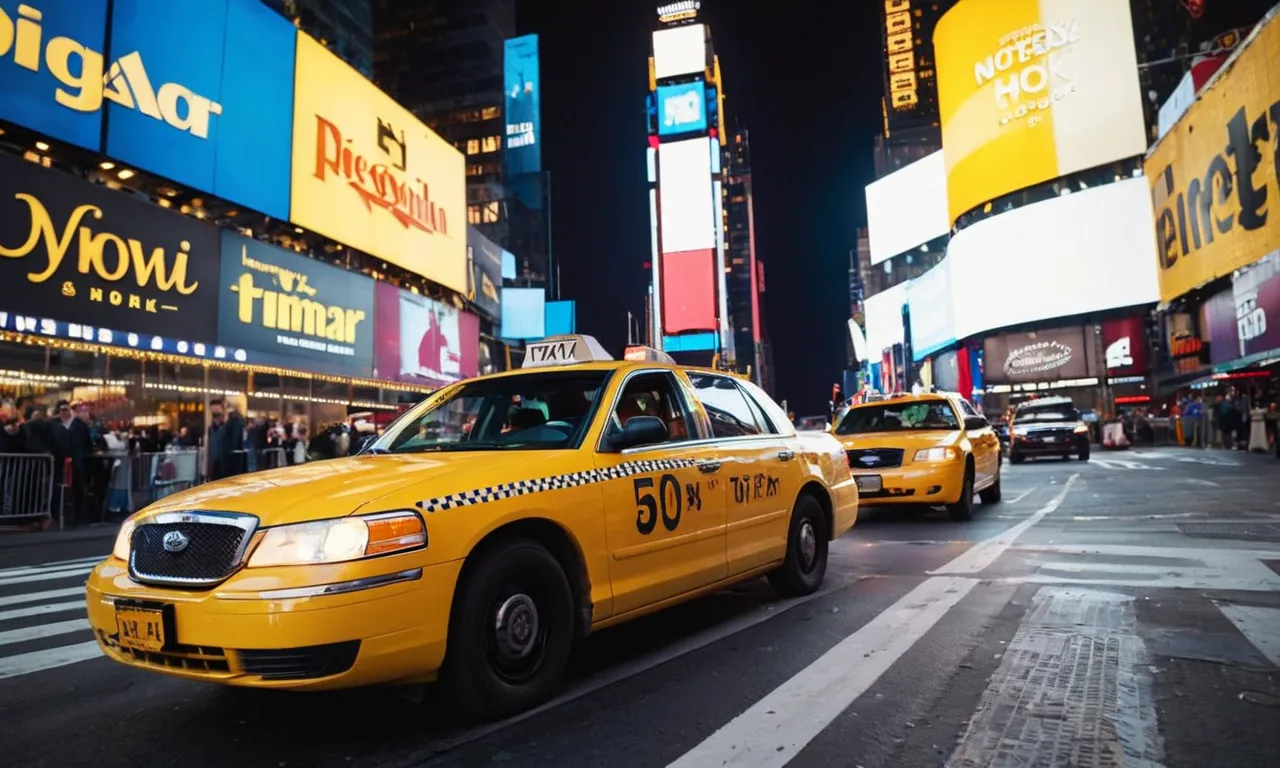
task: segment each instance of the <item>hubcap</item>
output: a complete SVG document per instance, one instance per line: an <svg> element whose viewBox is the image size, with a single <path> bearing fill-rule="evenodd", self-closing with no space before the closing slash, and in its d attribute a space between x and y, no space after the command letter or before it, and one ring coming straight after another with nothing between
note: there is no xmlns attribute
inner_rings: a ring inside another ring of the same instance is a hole
<svg viewBox="0 0 1280 768"><path fill-rule="evenodd" d="M800 563L802 570L808 572L813 566L816 559L817 549L817 540L816 533L811 522L806 520L802 525L799 532L799 545Z"/></svg>
<svg viewBox="0 0 1280 768"><path fill-rule="evenodd" d="M536 605L530 596L520 593L511 596L501 603L494 615L495 622L494 626L498 652L503 657L511 661L525 659L533 652L539 635L540 619Z"/></svg>

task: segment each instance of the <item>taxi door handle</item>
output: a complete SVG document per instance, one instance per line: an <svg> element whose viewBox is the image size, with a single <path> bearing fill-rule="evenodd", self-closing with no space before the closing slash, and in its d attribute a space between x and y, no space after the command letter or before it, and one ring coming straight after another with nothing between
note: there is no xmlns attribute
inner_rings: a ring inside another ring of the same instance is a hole
<svg viewBox="0 0 1280 768"><path fill-rule="evenodd" d="M786 461L792 460L795 456L794 452L790 450L782 450L778 452L777 457L779 460Z"/></svg>
<svg viewBox="0 0 1280 768"><path fill-rule="evenodd" d="M698 467L701 472L705 474L713 474L719 471L721 467L721 463L718 461L707 461L698 464Z"/></svg>

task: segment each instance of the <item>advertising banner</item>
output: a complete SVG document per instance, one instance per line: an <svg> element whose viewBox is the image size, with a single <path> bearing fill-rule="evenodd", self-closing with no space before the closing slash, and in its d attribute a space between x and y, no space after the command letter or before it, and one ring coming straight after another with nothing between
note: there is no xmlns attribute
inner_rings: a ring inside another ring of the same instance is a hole
<svg viewBox="0 0 1280 768"><path fill-rule="evenodd" d="M5 288L0 308L76 323L201 342L215 340L219 265L218 230L197 220L171 212L122 193L0 153L0 284Z"/></svg>
<svg viewBox="0 0 1280 768"><path fill-rule="evenodd" d="M222 232L218 318L218 344L324 363L325 370L369 378L373 362L374 308L374 281L367 277L230 232Z"/></svg>
<svg viewBox="0 0 1280 768"><path fill-rule="evenodd" d="M1145 169L1154 206L1161 300L1170 301L1197 287L1280 250L1280 225L1275 201L1280 200L1280 155L1275 152L1275 136L1267 140L1268 129L1280 107L1280 79L1275 72L1280 56L1280 20L1273 16L1249 39L1217 79L1207 87L1145 160Z"/></svg>
<svg viewBox="0 0 1280 768"><path fill-rule="evenodd" d="M96 151L100 149L104 92L104 59L107 4L69 0L44 0L37 5L29 0L0 0L0 118L28 127L58 140Z"/></svg>
<svg viewBox="0 0 1280 768"><path fill-rule="evenodd" d="M948 201L951 220L993 198L1068 174L1145 152L1147 143L1129 3L1089 0L961 0L939 20L934 36L942 140L948 175Z"/></svg>
<svg viewBox="0 0 1280 768"><path fill-rule="evenodd" d="M465 172L463 155L347 64L306 35L298 35L293 131L291 221L459 292L466 292L468 281L465 227Z"/></svg>
<svg viewBox="0 0 1280 768"><path fill-rule="evenodd" d="M704 331L717 329L717 285L714 252L710 249L663 254L660 264L661 286L661 307L662 329L666 334L679 334L691 331Z"/></svg>
<svg viewBox="0 0 1280 768"><path fill-rule="evenodd" d="M439 386L477 375L478 365L479 327L476 316L380 281L375 288L376 309L375 326L377 337L374 352L375 377L380 379Z"/></svg>
<svg viewBox="0 0 1280 768"><path fill-rule="evenodd" d="M705 88L702 79L677 85L662 85L657 87L658 121L658 132L660 136L707 130L707 121Z"/></svg>
<svg viewBox="0 0 1280 768"><path fill-rule="evenodd" d="M1108 377L1142 376L1148 373L1148 343L1142 318L1137 316L1102 321L1102 340Z"/></svg>
<svg viewBox="0 0 1280 768"><path fill-rule="evenodd" d="M537 34L505 40L504 53L505 120L504 171L508 177L541 172L541 147L539 49Z"/></svg>
<svg viewBox="0 0 1280 768"><path fill-rule="evenodd" d="M1207 358L1209 363L1215 365L1233 361L1241 356L1237 323L1234 289L1226 289L1208 298L1200 307L1200 338L1185 333L1181 338L1182 343L1171 343L1172 357L1177 358L1190 358L1194 352L1202 359ZM1199 345L1190 342L1191 337L1203 343ZM1206 345L1208 349L1207 356L1201 347Z"/></svg>
<svg viewBox="0 0 1280 768"><path fill-rule="evenodd" d="M1039 382L1086 378L1094 375L1092 335L1084 333L1081 327L1034 332L998 335L987 338L984 343L984 379L989 384Z"/></svg>
<svg viewBox="0 0 1280 768"><path fill-rule="evenodd" d="M500 293L503 281L502 266L504 250L473 228L468 226L467 230L469 269L470 280L468 285L467 298L485 315L491 320L496 321L500 320Z"/></svg>
<svg viewBox="0 0 1280 768"><path fill-rule="evenodd" d="M503 339L521 340L545 338L545 290L541 288L508 287L502 290L501 324L499 334Z"/></svg>
<svg viewBox="0 0 1280 768"><path fill-rule="evenodd" d="M919 361L956 341L950 269L950 260L944 260L908 285L907 298L909 309L909 325L913 359Z"/></svg>

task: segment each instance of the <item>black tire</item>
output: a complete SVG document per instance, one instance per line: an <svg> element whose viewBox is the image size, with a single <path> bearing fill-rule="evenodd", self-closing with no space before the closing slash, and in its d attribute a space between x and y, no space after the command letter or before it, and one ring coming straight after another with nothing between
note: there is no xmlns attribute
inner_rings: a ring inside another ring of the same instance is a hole
<svg viewBox="0 0 1280 768"><path fill-rule="evenodd" d="M972 466L968 466L966 469L959 500L947 507L951 519L955 521L967 521L972 519L973 512L974 482L974 472Z"/></svg>
<svg viewBox="0 0 1280 768"><path fill-rule="evenodd" d="M978 493L981 501L985 505L999 503L1002 497L1001 482L1001 474L998 470L996 476L994 483Z"/></svg>
<svg viewBox="0 0 1280 768"><path fill-rule="evenodd" d="M456 703L469 714L487 721L523 712L549 699L556 689L573 645L574 601L569 581L557 560L541 544L525 539L511 539L486 548L478 561L465 567L453 604L446 655L441 677ZM499 612L507 613L513 627L499 638Z"/></svg>
<svg viewBox="0 0 1280 768"><path fill-rule="evenodd" d="M1019 453L1011 450L1009 454L1009 459L1010 463L1015 464L1020 464L1024 462L1025 457Z"/></svg>
<svg viewBox="0 0 1280 768"><path fill-rule="evenodd" d="M807 494L799 497L791 517L785 561L781 566L768 574L768 580L775 590L785 597L793 597L811 594L821 586L827 566L830 535L823 510L815 498Z"/></svg>
<svg viewBox="0 0 1280 768"><path fill-rule="evenodd" d="M1089 461L1090 456L1090 452L1088 448L1087 448L1079 452L1078 457L1078 461L1085 462Z"/></svg>

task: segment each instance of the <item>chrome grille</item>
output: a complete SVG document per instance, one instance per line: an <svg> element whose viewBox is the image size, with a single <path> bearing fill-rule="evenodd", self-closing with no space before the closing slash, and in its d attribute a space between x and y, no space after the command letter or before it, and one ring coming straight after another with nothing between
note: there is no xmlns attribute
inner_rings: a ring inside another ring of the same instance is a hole
<svg viewBox="0 0 1280 768"><path fill-rule="evenodd" d="M847 451L850 468L856 470L871 470L900 467L903 461L904 449L879 448L881 449L855 449Z"/></svg>
<svg viewBox="0 0 1280 768"><path fill-rule="evenodd" d="M131 543L130 576L138 582L197 588L213 586L223 581L239 568L252 534L257 525L257 518L247 515L192 512L159 515L138 526L133 533ZM176 537L186 542L181 549L166 548L166 537Z"/></svg>

